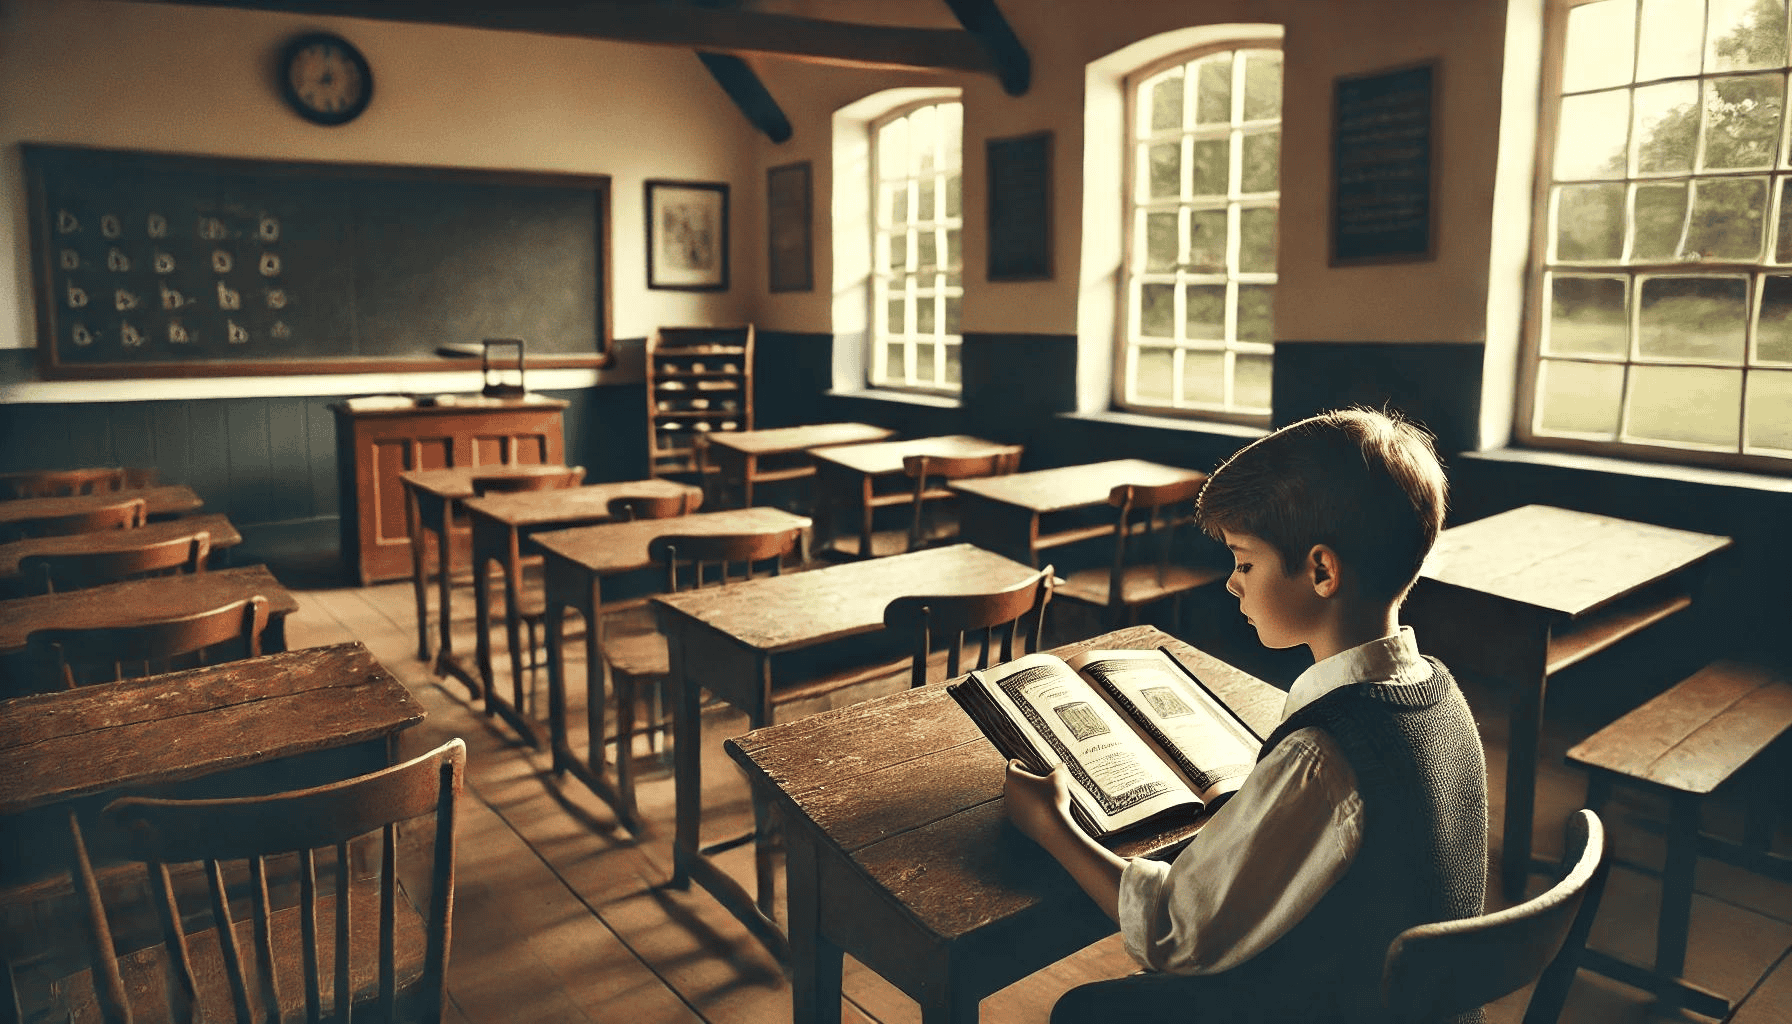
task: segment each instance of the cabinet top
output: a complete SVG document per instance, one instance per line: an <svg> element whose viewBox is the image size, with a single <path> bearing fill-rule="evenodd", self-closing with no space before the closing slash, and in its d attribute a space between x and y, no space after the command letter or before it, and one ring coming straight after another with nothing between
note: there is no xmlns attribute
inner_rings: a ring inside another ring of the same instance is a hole
<svg viewBox="0 0 1792 1024"><path fill-rule="evenodd" d="M494 398L476 394L464 395L449 395L415 397L401 395L354 398L330 404L339 417L352 418L387 416L444 415L468 412L540 410L559 410L568 407L569 401L537 395L527 395L521 398Z"/></svg>

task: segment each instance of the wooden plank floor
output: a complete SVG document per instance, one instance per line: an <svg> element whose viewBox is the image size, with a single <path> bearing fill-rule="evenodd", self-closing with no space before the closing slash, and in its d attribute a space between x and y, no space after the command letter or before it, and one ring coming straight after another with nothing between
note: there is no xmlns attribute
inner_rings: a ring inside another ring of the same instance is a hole
<svg viewBox="0 0 1792 1024"><path fill-rule="evenodd" d="M430 717L404 741L407 755L459 735L469 744L468 794L462 817L456 920L449 980L453 1019L478 1024L602 1021L758 1024L791 1019L789 984L755 940L705 892L668 890L673 803L669 770L650 759L637 793L648 831L638 841L619 828L608 809L574 780L553 778L546 753L524 747L498 719L486 717L457 681L435 678L417 658L409 583L359 588L304 590L287 630L293 647L360 639L425 705ZM1696 981L1746 999L1732 1019L1740 1024L1783 1024L1792 1019L1792 887L1701 860L1688 974ZM1045 1021L1056 996L1074 985L1132 971L1117 937L1113 937L984 1000L981 1019L992 1024ZM745 730L745 717L718 707L705 715L704 841L745 832L752 818L745 781L721 749L722 740ZM1646 962L1652 947L1657 881L1645 873L1618 870L1595 931L1594 945ZM1644 994L1583 971L1562 1019L1567 1022L1703 1020L1657 1006ZM1548 856L1560 841L1558 824L1581 800L1585 781L1561 764L1561 752L1578 734L1546 735L1539 795L1539 853ZM848 958L845 1021L907 1024L920 1020L915 1003ZM1661 836L1642 824L1652 809L1617 804L1610 818L1626 857L1660 865ZM1482 709L1496 824L1504 753L1503 698L1470 692L1471 704ZM750 888L752 853L747 845L721 855L724 868ZM1521 1018L1526 992L1496 1004L1489 1017L1500 1024ZM574 744L583 750L581 687L572 685ZM583 679L582 642L568 643L569 678ZM454 636L458 650L474 649L469 607ZM545 671L539 683L539 714L545 711ZM494 631L495 649L503 651L502 629ZM509 679L500 653L499 679Z"/></svg>

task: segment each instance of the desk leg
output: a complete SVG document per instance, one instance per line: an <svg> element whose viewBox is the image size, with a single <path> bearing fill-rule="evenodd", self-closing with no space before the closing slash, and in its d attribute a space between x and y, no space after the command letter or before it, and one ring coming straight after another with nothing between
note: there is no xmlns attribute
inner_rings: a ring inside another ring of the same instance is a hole
<svg viewBox="0 0 1792 1024"><path fill-rule="evenodd" d="M288 650L285 628L285 614L270 616L262 635L261 647L263 654L283 653Z"/></svg>
<svg viewBox="0 0 1792 1024"><path fill-rule="evenodd" d="M842 1005L843 950L822 935L819 878L815 839L803 828L792 828L787 839L786 875L792 974L793 1024L840 1024Z"/></svg>
<svg viewBox="0 0 1792 1024"><path fill-rule="evenodd" d="M955 978L949 978L943 990L937 994L937 1000L922 1003L922 1024L978 1024L980 1009L980 997L966 990L962 982Z"/></svg>
<svg viewBox="0 0 1792 1024"><path fill-rule="evenodd" d="M754 500L754 479L757 473L757 456L750 453L744 456L742 471L743 507L752 507Z"/></svg>
<svg viewBox="0 0 1792 1024"><path fill-rule="evenodd" d="M422 527L419 499L414 489L407 486L405 490L406 510L412 572L412 585L416 614L418 637L417 659L428 664L430 656L428 632L427 583L425 572L425 553L426 541Z"/></svg>
<svg viewBox="0 0 1792 1024"><path fill-rule="evenodd" d="M543 620L544 640L547 650L549 697L548 706L550 741L551 769L557 777L564 775L570 749L566 728L566 713L564 660L562 646L565 604L556 597L553 588L549 586Z"/></svg>
<svg viewBox="0 0 1792 1024"><path fill-rule="evenodd" d="M873 538L874 514L875 510L873 502L874 495L873 478L870 474L862 474L860 489L861 535L859 558L866 559L873 557L874 553L872 549Z"/></svg>
<svg viewBox="0 0 1792 1024"><path fill-rule="evenodd" d="M699 856L701 783L700 738L701 733L699 687L687 681L681 663L681 652L675 638L669 638L671 645L670 671L667 679L673 722L675 805L674 871L670 884L673 888L688 888L691 876L690 862Z"/></svg>
<svg viewBox="0 0 1792 1024"><path fill-rule="evenodd" d="M1671 808L1658 923L1655 971L1661 978L1678 979L1684 972L1700 827L1700 800L1699 795L1675 791L1671 796Z"/></svg>
<svg viewBox="0 0 1792 1024"><path fill-rule="evenodd" d="M484 706L488 715L493 712L493 682L494 676L490 636L491 627L489 561L482 557L476 543L472 558L475 610L475 633L477 673L479 677L480 692L485 696Z"/></svg>
<svg viewBox="0 0 1792 1024"><path fill-rule="evenodd" d="M466 685L472 698L479 699L484 693L481 682L460 663L454 651L452 636L453 529L454 501L444 501L442 508L441 528L437 531L438 568L437 572L439 629L435 671L437 675L452 674ZM476 603L476 615L487 607L480 598ZM478 636L485 637L483 630Z"/></svg>
<svg viewBox="0 0 1792 1024"><path fill-rule="evenodd" d="M520 541L518 528L512 526L508 531L501 561L504 580L506 637L512 681L512 694L509 700L502 696L495 684L495 675L492 667L489 640L486 646L486 660L482 667L487 688L485 706L488 715L495 714L503 718L530 747L540 747L540 741L534 725L524 716L522 650L520 627Z"/></svg>
<svg viewBox="0 0 1792 1024"><path fill-rule="evenodd" d="M1505 896L1514 902L1522 899L1531 865L1536 776L1544 700L1547 683L1541 657L1536 675L1526 679L1514 679L1511 700L1505 788L1505 814L1502 837L1501 880Z"/></svg>

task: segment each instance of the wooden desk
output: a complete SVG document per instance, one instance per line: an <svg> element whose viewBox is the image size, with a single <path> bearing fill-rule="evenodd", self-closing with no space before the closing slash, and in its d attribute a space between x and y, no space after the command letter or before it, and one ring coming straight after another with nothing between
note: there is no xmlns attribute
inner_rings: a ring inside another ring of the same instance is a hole
<svg viewBox="0 0 1792 1024"><path fill-rule="evenodd" d="M63 593L31 596L0 601L0 694L29 689L25 653L28 633L44 628L82 628L135 625L153 618L199 612L259 594L269 598L269 620L261 645L266 653L285 651L284 617L298 609L297 601L262 564L193 574L147 578Z"/></svg>
<svg viewBox="0 0 1792 1024"><path fill-rule="evenodd" d="M544 556L546 604L544 621L550 684L549 711L553 767L556 773L570 771L615 810L625 827L639 832L639 824L632 798L630 759L619 755L617 785L612 788L605 774L605 709L608 698L604 653L601 581L604 577L652 567L648 549L653 539L672 534L731 534L811 527L810 519L771 508L744 508L661 519L614 523L534 534L532 541ZM570 607L583 616L586 626L586 677L589 748L586 762L581 762L568 743L562 638L565 612Z"/></svg>
<svg viewBox="0 0 1792 1024"><path fill-rule="evenodd" d="M1126 484L1159 485L1206 478L1204 473L1137 459L1123 459L1084 465L949 482L949 487L965 497L960 506L960 532L964 540L1038 566L1039 551L1113 533L1112 523L1063 527L1041 534L1048 516L1105 505L1112 488Z"/></svg>
<svg viewBox="0 0 1792 1024"><path fill-rule="evenodd" d="M1731 539L1532 504L1443 531L1401 613L1415 629L1422 648L1458 672L1475 672L1507 683L1511 697L1500 876L1506 896L1516 901L1522 894L1531 863L1536 767L1547 677L1690 606L1696 571L1710 556L1730 546Z"/></svg>
<svg viewBox="0 0 1792 1024"><path fill-rule="evenodd" d="M67 497L22 499L0 502L0 537L9 534L15 528L42 518L77 514L139 498L145 501L147 516L151 519L169 519L201 508L204 502L191 488L184 485L168 485L133 490Z"/></svg>
<svg viewBox="0 0 1792 1024"><path fill-rule="evenodd" d="M701 784L700 693L702 689L744 711L755 729L771 722L773 682L783 661L798 652L833 641L882 633L884 605L898 596L987 592L1024 581L1035 570L967 543L654 598L654 605L670 654L669 702L673 719L676 820L673 886L683 887L694 878L755 933L780 960L786 959L785 940L769 914L773 890L766 859L760 856L756 900L700 853ZM757 790L754 805L757 838L766 839L765 802Z"/></svg>
<svg viewBox="0 0 1792 1024"><path fill-rule="evenodd" d="M832 447L813 452L821 493L817 508L825 514L822 531L830 545L836 533L834 513L857 511L860 537L859 558L871 557L874 509L913 502L912 488L878 491L878 481L903 476L903 458L913 455L976 456L1009 446L967 435L948 435L935 437Z"/></svg>
<svg viewBox="0 0 1792 1024"><path fill-rule="evenodd" d="M812 449L837 445L881 441L893 435L893 430L860 423L829 423L794 427L736 432L711 432L703 458L716 464L721 490L733 479L741 480L744 506L752 506L754 484L814 476L815 466L806 460L791 464L761 467L760 459L777 460L782 456L799 455Z"/></svg>
<svg viewBox="0 0 1792 1024"><path fill-rule="evenodd" d="M398 475L405 493L414 598L417 615L419 660L430 662L427 598L427 551L430 535L437 543L440 647L435 666L437 674L453 674L469 686L477 697L480 691L475 677L460 664L452 651L451 600L453 567L457 558L466 559L470 554L470 530L454 526L456 503L475 496L473 479L560 474L569 468L556 464L516 464L407 471Z"/></svg>
<svg viewBox="0 0 1792 1024"><path fill-rule="evenodd" d="M134 530L113 530L56 537L33 538L0 544L0 587L20 587L26 583L19 577L19 562L27 556L37 554L78 554L103 552L153 543L203 530L210 534L210 545L213 552L241 544L242 538L225 514L208 514L152 523Z"/></svg>
<svg viewBox="0 0 1792 1024"><path fill-rule="evenodd" d="M482 689L486 713L502 716L531 746L541 746L536 730L520 711L522 678L517 661L521 653L520 622L521 558L534 552L532 543L524 544L537 531L610 521L608 502L619 497L675 497L702 493L697 486L661 479L649 479L471 498L463 503L471 518L478 682L466 679L477 695ZM490 637L489 563L497 560L504 572L506 638L510 657L513 697L507 700L496 692Z"/></svg>
<svg viewBox="0 0 1792 1024"><path fill-rule="evenodd" d="M979 999L1115 931L1115 926L1047 853L1007 823L1002 790L1005 761L941 686L927 686L749 733L724 744L755 786L776 800L784 827L794 1019L799 1024L837 1024L841 1016L842 955L850 954L917 1001L928 1024L975 1022ZM1056 649L1061 654L1089 648L1152 648L1164 643L1250 725L1266 736L1280 720L1284 692L1144 625ZM1158 841L1119 849L1126 857L1151 853L1162 844Z"/></svg>

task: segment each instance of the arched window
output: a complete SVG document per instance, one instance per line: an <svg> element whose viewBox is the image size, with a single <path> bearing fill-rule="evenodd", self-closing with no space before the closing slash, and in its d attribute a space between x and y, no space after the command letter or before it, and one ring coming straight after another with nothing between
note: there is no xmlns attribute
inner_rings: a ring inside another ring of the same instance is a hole
<svg viewBox="0 0 1792 1024"><path fill-rule="evenodd" d="M874 386L957 393L960 389L960 314L963 292L962 263L962 105L955 101L925 103L901 108L871 123L872 237L869 381Z"/></svg>
<svg viewBox="0 0 1792 1024"><path fill-rule="evenodd" d="M1240 41L1183 53L1152 65L1126 79L1128 161L1122 202L1126 227L1115 383L1115 404L1128 409L1204 414L1229 419L1267 422L1269 414L1278 219L1283 57L1275 41Z"/></svg>

